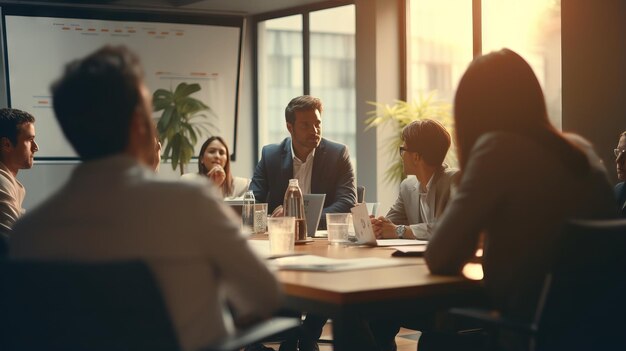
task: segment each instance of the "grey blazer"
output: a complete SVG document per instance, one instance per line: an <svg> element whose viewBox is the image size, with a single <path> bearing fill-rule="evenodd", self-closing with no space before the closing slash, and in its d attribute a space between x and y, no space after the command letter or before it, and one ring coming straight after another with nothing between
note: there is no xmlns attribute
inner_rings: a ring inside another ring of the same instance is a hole
<svg viewBox="0 0 626 351"><path fill-rule="evenodd" d="M425 223L421 216L419 197L419 188L420 184L416 177L410 176L401 182L399 194L395 202L388 212L386 216L391 222L397 225L409 225L417 239L428 240L432 237L432 226ZM439 218L446 206L450 197L450 189L458 173L458 169L450 168L444 164L434 175L431 191L435 191L435 218Z"/></svg>

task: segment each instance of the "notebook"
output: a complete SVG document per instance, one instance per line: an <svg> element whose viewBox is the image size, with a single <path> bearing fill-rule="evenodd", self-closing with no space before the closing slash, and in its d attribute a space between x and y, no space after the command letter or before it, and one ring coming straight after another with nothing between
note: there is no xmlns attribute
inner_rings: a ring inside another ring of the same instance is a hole
<svg viewBox="0 0 626 351"><path fill-rule="evenodd" d="M322 212L326 194L304 194L303 197L305 217L306 221L307 229L307 236L311 237L315 236L316 231L318 227Z"/></svg>

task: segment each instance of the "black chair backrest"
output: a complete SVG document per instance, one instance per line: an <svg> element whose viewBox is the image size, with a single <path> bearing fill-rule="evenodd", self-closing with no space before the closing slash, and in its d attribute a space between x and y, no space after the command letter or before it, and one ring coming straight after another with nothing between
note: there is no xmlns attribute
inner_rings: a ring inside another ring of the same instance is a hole
<svg viewBox="0 0 626 351"><path fill-rule="evenodd" d="M111 263L84 263L0 260L0 350L179 350L179 345L159 289L149 268L139 261Z"/></svg>
<svg viewBox="0 0 626 351"><path fill-rule="evenodd" d="M4 233L0 233L0 258L6 257L8 253L9 248L8 237Z"/></svg>
<svg viewBox="0 0 626 351"><path fill-rule="evenodd" d="M357 186L357 203L361 203L365 202L365 187L363 186Z"/></svg>
<svg viewBox="0 0 626 351"><path fill-rule="evenodd" d="M626 220L611 220L609 221L573 221L567 224L559 241L551 274L549 291L539 326L542 349L566 349L570 350L595 349L626 349Z"/></svg>

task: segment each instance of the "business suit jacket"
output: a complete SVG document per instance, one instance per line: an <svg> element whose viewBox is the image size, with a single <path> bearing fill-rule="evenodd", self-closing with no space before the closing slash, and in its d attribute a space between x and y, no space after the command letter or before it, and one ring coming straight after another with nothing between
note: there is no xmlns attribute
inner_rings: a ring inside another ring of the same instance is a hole
<svg viewBox="0 0 626 351"><path fill-rule="evenodd" d="M311 179L311 193L326 194L324 206L320 222L320 229L324 229L326 225L325 213L349 213L356 202L356 191L354 170L351 164L347 146L323 138L315 151ZM287 137L279 144L267 145L263 147L261 159L257 165L249 189L253 191L257 202L268 202L268 213L283 204L284 196L289 180L293 178L293 158L291 150L291 138Z"/></svg>
<svg viewBox="0 0 626 351"><path fill-rule="evenodd" d="M398 196L395 202L388 212L386 216L391 222L397 225L410 225L412 231L417 238L423 240L429 240L432 235L431 226L427 226L421 216L419 196L419 191L420 183L415 176L410 176L401 182ZM435 219L441 215L447 204L450 197L450 189L458 173L457 169L450 168L446 164L434 173L430 192L435 191Z"/></svg>
<svg viewBox="0 0 626 351"><path fill-rule="evenodd" d="M626 218L626 188L625 184L626 182L620 182L622 183L618 183L615 187L615 194L617 201L617 212L619 217Z"/></svg>

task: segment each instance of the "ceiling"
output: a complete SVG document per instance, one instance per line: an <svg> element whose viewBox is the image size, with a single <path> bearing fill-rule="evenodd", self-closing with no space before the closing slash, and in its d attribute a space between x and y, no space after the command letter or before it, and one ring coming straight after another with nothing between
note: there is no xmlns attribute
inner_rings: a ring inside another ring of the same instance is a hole
<svg viewBox="0 0 626 351"><path fill-rule="evenodd" d="M181 10L197 10L220 14L247 15L253 15L306 6L321 3L331 3L335 1L331 0L37 0L33 1L19 1L21 3L31 3L35 4L52 3L80 5L110 5L126 7L157 8L175 8ZM0 1L0 3L17 3L17 1Z"/></svg>

